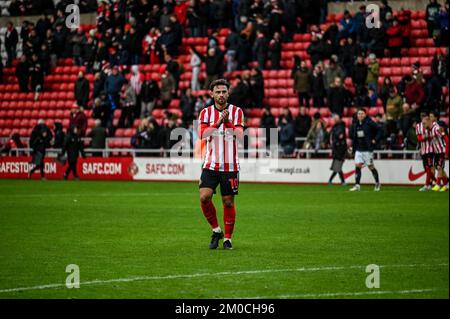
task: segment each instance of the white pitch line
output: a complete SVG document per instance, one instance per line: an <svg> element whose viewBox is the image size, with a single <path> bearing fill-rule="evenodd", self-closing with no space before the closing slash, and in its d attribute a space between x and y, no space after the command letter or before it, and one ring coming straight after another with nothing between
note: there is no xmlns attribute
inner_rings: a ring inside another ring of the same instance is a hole
<svg viewBox="0 0 450 319"><path fill-rule="evenodd" d="M428 288L424 289L420 289L400 290L390 290L382 291L375 290L371 291L349 292L324 293L312 294L301 294L287 295L265 296L250 297L238 298L232 298L235 299L278 299L301 298L318 298L337 297L341 296L342 297L347 296L351 297L371 295L399 294L414 294L426 292L443 291L449 290L447 288Z"/></svg>
<svg viewBox="0 0 450 319"><path fill-rule="evenodd" d="M79 284L84 286L91 285L100 285L112 283L157 280L184 279L204 277L247 275L269 273L292 272L311 272L322 271L339 270L361 268L365 269L366 265L353 265L351 266L338 266L318 267L304 268L282 269L267 269L230 272L204 273L185 274L161 276L145 276L126 278L121 278L105 280L97 280L82 282ZM49 284L27 287L22 287L5 289L1 289L0 293L35 290L58 288L65 287L65 284L54 283L56 284ZM440 264L410 264L384 265L380 265L380 267L394 267L399 268L416 267L414 268L423 267L435 267L448 266L448 263L442 263Z"/></svg>

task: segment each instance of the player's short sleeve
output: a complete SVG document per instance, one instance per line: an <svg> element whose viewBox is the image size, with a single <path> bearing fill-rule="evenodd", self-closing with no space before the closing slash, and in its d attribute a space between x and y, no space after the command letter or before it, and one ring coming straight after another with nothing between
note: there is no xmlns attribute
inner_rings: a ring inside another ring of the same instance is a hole
<svg viewBox="0 0 450 319"><path fill-rule="evenodd" d="M244 126L244 115L242 109L236 107L236 115L234 117L234 123L232 123L236 126Z"/></svg>
<svg viewBox="0 0 450 319"><path fill-rule="evenodd" d="M416 135L420 135L421 133L420 128L420 124L417 124L416 127Z"/></svg>
<svg viewBox="0 0 450 319"><path fill-rule="evenodd" d="M199 117L199 120L200 124L209 124L209 119L208 115L207 108L203 108L205 109L201 110Z"/></svg>

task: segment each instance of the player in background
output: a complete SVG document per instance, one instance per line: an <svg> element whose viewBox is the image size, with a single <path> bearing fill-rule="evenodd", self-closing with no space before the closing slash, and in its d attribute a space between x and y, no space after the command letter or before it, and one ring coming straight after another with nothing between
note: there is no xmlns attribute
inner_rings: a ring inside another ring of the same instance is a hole
<svg viewBox="0 0 450 319"><path fill-rule="evenodd" d="M210 94L214 101L213 105L205 107L200 113L199 118L200 126L199 133L200 139L206 139L206 149L202 172L199 185L201 208L204 215L213 230L209 248L214 249L218 248L219 241L225 237L223 244L223 249L232 249L231 240L234 228L236 212L234 202L234 196L238 194L239 179L238 140L242 142L244 121L243 112L239 107L227 103L230 84L223 78L212 82L210 86ZM218 223L215 209L212 198L218 185L220 185L224 215L224 225L225 235L222 231Z"/></svg>
<svg viewBox="0 0 450 319"><path fill-rule="evenodd" d="M436 184L432 189L434 191L440 191L444 192L448 190L448 177L445 171L446 144L445 139L446 134L444 128L437 123L439 115L437 112L432 112L429 114L431 126L430 130L431 140L434 156L434 166L437 171L437 175Z"/></svg>
<svg viewBox="0 0 450 319"><path fill-rule="evenodd" d="M432 182L436 182L433 162L434 162L433 148L431 143L431 139L429 127L431 126L430 118L427 113L422 112L420 115L421 121L416 126L416 131L417 139L420 144L420 154L422 158L424 169L426 173L426 180L425 185L418 191L425 192L432 188Z"/></svg>
<svg viewBox="0 0 450 319"><path fill-rule="evenodd" d="M349 191L360 191L361 170L366 165L372 173L375 183L374 191L380 191L381 187L378 172L373 163L373 150L381 138L382 132L374 121L367 116L365 109L361 108L357 111L356 119L353 120L352 129L350 133L350 136L353 142L353 148L355 152L355 166L356 174L355 179L355 184Z"/></svg>

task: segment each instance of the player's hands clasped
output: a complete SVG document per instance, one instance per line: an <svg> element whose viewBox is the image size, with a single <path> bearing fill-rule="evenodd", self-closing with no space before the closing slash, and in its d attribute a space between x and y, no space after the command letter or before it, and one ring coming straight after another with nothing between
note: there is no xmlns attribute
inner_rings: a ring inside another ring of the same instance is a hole
<svg viewBox="0 0 450 319"><path fill-rule="evenodd" d="M227 109L223 111L221 116L221 120L223 123L227 123L229 120L229 112Z"/></svg>

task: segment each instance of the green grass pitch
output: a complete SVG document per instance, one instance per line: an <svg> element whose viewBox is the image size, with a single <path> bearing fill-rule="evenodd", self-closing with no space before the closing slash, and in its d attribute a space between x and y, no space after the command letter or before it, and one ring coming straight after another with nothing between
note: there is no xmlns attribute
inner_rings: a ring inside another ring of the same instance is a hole
<svg viewBox="0 0 450 319"><path fill-rule="evenodd" d="M340 186L240 184L240 195L236 197L237 217L232 251L209 250L210 229L199 208L198 183L51 181L0 180L0 298L448 298L449 224L448 193L419 193L416 187L384 187L380 193L375 193L372 186L363 186L361 193L352 193ZM68 289L65 285L67 275L65 271L68 264L77 264L80 270L80 288ZM379 265L380 288L366 288L366 267L369 263ZM219 197L215 196L214 200L222 226L222 208Z"/></svg>

